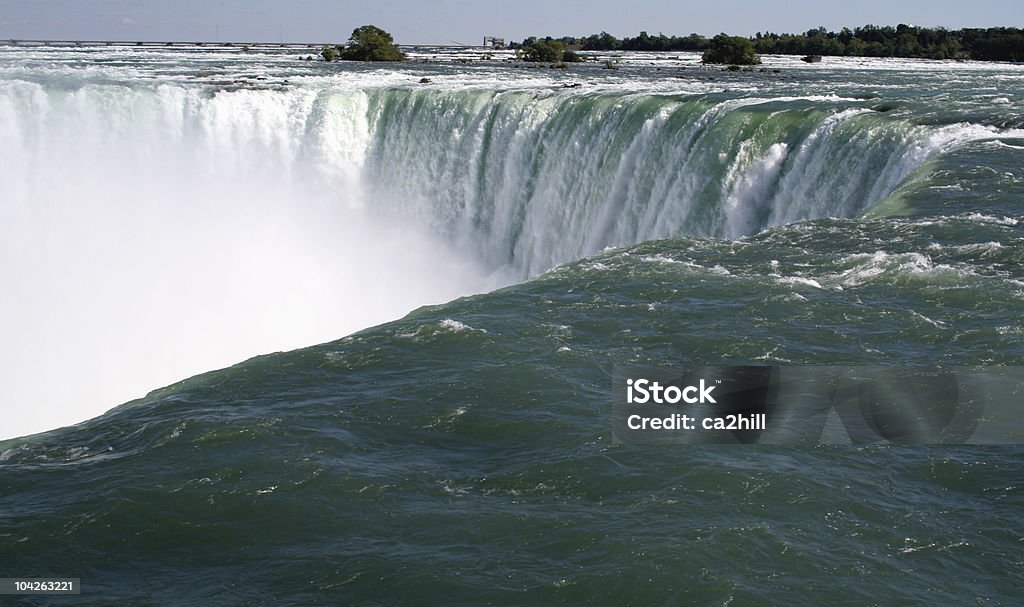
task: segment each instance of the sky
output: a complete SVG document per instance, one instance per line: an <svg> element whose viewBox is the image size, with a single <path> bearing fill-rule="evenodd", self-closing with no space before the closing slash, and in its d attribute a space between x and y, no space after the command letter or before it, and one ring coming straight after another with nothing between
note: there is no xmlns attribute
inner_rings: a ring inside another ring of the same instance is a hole
<svg viewBox="0 0 1024 607"><path fill-rule="evenodd" d="M355 26L375 24L392 33L401 44L450 43L479 44L485 34L518 41L530 35L579 36L606 31L619 37L632 36L644 30L651 34L684 35L694 32L710 36L722 31L736 35L751 35L758 31L799 33L818 26L834 29L870 24L963 27L1024 26L1024 3L1017 0L859 0L837 3L826 0L751 1L557 0L45 0L0 0L0 39L25 39L274 42L344 42Z"/></svg>

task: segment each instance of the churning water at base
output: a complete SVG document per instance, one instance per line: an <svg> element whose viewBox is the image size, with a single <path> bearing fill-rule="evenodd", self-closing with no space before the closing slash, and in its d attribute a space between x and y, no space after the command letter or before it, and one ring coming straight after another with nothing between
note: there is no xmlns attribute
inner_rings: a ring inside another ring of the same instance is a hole
<svg viewBox="0 0 1024 607"><path fill-rule="evenodd" d="M797 604L935 602L1013 604L1021 578L1021 456L1019 448L677 449L610 446L610 400L612 366L787 363L1017 365L1024 363L1023 73L1018 66L844 59L815 65L771 57L780 73L700 71L687 54L653 62L627 55L620 69L529 70L492 62L474 66L411 63L396 67L306 64L287 52L258 54L214 50L4 49L0 55L0 263L3 346L5 408L41 407L68 422L75 404L138 377L136 392L258 352L323 342L431 303L399 319L318 346L260 357L171 385L71 429L0 443L0 558L15 575L80 576L90 603L423 603L442 595L451 603L588 603Z"/></svg>

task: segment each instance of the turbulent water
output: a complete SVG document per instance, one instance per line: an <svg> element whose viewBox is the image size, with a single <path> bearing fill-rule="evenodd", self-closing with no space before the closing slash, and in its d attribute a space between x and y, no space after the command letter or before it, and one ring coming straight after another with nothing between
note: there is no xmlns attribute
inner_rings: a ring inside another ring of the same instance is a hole
<svg viewBox="0 0 1024 607"><path fill-rule="evenodd" d="M159 385L258 353L324 342L317 346L259 357L162 388L78 426L0 443L0 558L6 575L80 577L89 604L436 604L577 603L604 604L1016 604L1023 562L1024 458L1019 447L612 447L610 437L611 375L615 365L862 363L978 365L1024 365L1024 71L1017 65L913 61L768 58L764 69L738 73L701 69L692 55L620 55L616 71L595 62L556 71L493 60L464 63L473 53L422 55L400 66L309 63L287 50L112 48L0 49L0 274L4 415L24 423L0 434L12 436L76 421Z"/></svg>

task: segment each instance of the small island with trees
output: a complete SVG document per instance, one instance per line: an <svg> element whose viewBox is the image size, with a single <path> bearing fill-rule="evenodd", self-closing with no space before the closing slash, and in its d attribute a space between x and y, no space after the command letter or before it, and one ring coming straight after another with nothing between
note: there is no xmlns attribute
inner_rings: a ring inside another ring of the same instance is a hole
<svg viewBox="0 0 1024 607"><path fill-rule="evenodd" d="M523 41L517 49L517 57L528 62L567 63L581 62L583 60L575 51L568 49L563 41L550 39L538 39L533 36Z"/></svg>
<svg viewBox="0 0 1024 607"><path fill-rule="evenodd" d="M715 36L711 41L708 49L703 52L702 59L703 63L742 65L754 65L762 63L755 53L754 45L748 38L729 36L723 33Z"/></svg>
<svg viewBox="0 0 1024 607"><path fill-rule="evenodd" d="M324 46L320 55L328 62L336 60L365 61L403 61L405 56L394 41L391 34L374 25L365 25L354 29L346 45Z"/></svg>

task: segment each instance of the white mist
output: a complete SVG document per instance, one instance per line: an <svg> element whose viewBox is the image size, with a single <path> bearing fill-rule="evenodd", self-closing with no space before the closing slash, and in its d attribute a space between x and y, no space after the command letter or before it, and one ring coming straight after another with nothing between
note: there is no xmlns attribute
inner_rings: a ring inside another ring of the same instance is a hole
<svg viewBox="0 0 1024 607"><path fill-rule="evenodd" d="M368 143L365 100L360 93L329 93L306 90L205 93L197 87L88 85L67 89L15 81L0 83L0 171L0 405L0 440L79 422L164 385L262 353L321 343L397 317L422 304L442 302L488 286L472 264L454 257L443 244L414 228L375 220L371 201L363 200L359 174Z"/></svg>

